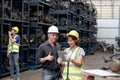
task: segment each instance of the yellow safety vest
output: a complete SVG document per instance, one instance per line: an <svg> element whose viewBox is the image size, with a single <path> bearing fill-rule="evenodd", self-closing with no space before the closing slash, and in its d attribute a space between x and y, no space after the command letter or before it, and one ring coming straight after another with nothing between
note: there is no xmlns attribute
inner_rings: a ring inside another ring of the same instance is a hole
<svg viewBox="0 0 120 80"><path fill-rule="evenodd" d="M12 43L9 38L8 50L7 54L10 54L11 52L15 52L19 53L19 48L20 44L15 42L16 43ZM15 39L18 35L17 35L13 38Z"/></svg>
<svg viewBox="0 0 120 80"><path fill-rule="evenodd" d="M69 75L68 75L70 80L82 80L82 70L83 70L82 66L80 67L75 66L71 61L69 64ZM78 55L79 55L82 48L78 47L77 47L73 53L72 52L71 58L75 60L77 59ZM66 80L67 76L67 62L65 62L65 66L63 72L63 80ZM67 48L65 51L68 53L70 49L71 48Z"/></svg>

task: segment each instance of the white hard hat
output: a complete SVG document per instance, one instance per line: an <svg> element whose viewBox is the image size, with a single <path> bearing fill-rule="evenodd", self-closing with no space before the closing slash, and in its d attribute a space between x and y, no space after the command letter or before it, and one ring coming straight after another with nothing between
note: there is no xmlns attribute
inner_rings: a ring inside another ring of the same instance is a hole
<svg viewBox="0 0 120 80"><path fill-rule="evenodd" d="M55 26L51 26L50 28L49 26L48 33L59 33L58 28Z"/></svg>

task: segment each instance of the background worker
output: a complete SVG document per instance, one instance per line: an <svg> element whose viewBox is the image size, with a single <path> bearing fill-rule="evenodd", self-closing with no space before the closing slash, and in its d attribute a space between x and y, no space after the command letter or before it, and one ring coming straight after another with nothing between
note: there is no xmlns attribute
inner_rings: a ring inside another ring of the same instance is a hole
<svg viewBox="0 0 120 80"><path fill-rule="evenodd" d="M8 47L7 55L9 59L10 71L10 75L11 77L9 78L14 79L14 67L15 65L16 73L16 80L20 80L19 67L19 59L18 61L19 57L19 51L20 41L20 37L21 36L17 35L19 31L18 27L16 26L11 28L13 29L10 31L8 31L9 38L9 42Z"/></svg>
<svg viewBox="0 0 120 80"><path fill-rule="evenodd" d="M49 27L47 34L48 32L48 40L39 46L38 55L38 59L39 61L42 65L43 70L42 71L42 80L59 80L60 72L60 66L57 62L58 55L57 51L60 50L61 50L61 46L56 42L58 35L59 32L57 27L56 26L53 26Z"/></svg>
<svg viewBox="0 0 120 80"><path fill-rule="evenodd" d="M84 48L79 47L78 45L79 37L79 33L77 31L73 30L71 30L67 35L68 38L67 43L68 43L70 47L65 49L65 52L68 54L64 57L66 57L65 68L64 66L63 75L63 80L70 80L68 79L73 80L82 80L82 73L83 59L85 55L85 53L83 49ZM67 74L68 72L68 76L67 78ZM68 64L69 62L69 66ZM69 72L68 70L69 68Z"/></svg>

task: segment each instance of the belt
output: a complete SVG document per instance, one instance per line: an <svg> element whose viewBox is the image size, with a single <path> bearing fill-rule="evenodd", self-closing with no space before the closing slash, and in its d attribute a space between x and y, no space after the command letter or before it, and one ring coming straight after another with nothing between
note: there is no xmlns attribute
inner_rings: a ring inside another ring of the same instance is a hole
<svg viewBox="0 0 120 80"><path fill-rule="evenodd" d="M47 70L52 72L56 72L60 70L58 69L56 69L52 68L54 69L47 68L43 68L43 70Z"/></svg>

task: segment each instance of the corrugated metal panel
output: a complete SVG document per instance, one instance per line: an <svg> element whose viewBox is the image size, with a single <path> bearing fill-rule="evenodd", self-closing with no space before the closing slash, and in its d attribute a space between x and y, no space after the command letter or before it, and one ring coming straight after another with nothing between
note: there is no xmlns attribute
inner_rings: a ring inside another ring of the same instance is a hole
<svg viewBox="0 0 120 80"><path fill-rule="evenodd" d="M118 27L119 26L118 23L119 25L119 20L117 19L99 19L97 20L98 26L97 24L98 29L100 27Z"/></svg>
<svg viewBox="0 0 120 80"><path fill-rule="evenodd" d="M100 37L103 38L116 38L114 37L118 36L118 28L99 28L98 31L98 36L97 34L98 38Z"/></svg>
<svg viewBox="0 0 120 80"><path fill-rule="evenodd" d="M119 20L117 19L99 19L97 20L98 26L97 24L98 29L97 38L98 41L104 41L104 40L108 43L113 43L114 45L115 37L117 37L119 33Z"/></svg>

